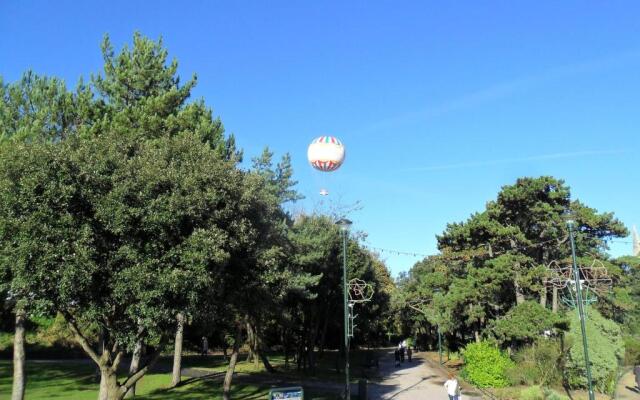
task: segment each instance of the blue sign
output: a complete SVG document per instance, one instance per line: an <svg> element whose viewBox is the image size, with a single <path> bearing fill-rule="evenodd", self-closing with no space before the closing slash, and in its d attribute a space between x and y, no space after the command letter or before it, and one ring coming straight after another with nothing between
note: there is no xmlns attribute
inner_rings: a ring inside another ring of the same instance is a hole
<svg viewBox="0 0 640 400"><path fill-rule="evenodd" d="M288 387L286 388L277 388L270 390L269 395L269 400L304 400L304 392L302 387Z"/></svg>

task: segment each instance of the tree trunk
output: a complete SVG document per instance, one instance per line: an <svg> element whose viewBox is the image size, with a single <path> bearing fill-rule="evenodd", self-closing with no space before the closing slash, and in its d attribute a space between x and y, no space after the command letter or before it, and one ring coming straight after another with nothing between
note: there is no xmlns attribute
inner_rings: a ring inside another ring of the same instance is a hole
<svg viewBox="0 0 640 400"><path fill-rule="evenodd" d="M139 367L143 344L142 345L142 340L137 340L133 353L129 371L129 375L132 375L139 371ZM134 398L135 396L136 385L133 385L129 390L125 396L125 398Z"/></svg>
<svg viewBox="0 0 640 400"><path fill-rule="evenodd" d="M326 336L328 325L329 318L328 315L325 315L323 326L320 338L319 349L319 354L320 355L317 357L321 359L324 355L325 345Z"/></svg>
<svg viewBox="0 0 640 400"><path fill-rule="evenodd" d="M26 312L21 308L17 308L15 314L16 314L15 323L15 331L13 347L13 379L12 400L21 400L24 398L25 386L25 349L24 345L25 339L25 332Z"/></svg>
<svg viewBox="0 0 640 400"><path fill-rule="evenodd" d="M102 367L101 370L102 379L105 383L106 392L108 400L122 400L123 396L120 386L118 385L116 373L109 367Z"/></svg>
<svg viewBox="0 0 640 400"><path fill-rule="evenodd" d="M254 366L256 368L258 368L259 364L258 352L257 347L256 334L252 326L247 317L246 319L247 341L249 345L249 352L247 357L246 362L249 362L253 360Z"/></svg>
<svg viewBox="0 0 640 400"><path fill-rule="evenodd" d="M523 303L524 303L525 299L524 295L520 286L518 279L518 275L516 275L516 277L513 282L514 284L516 300L516 304L519 305Z"/></svg>
<svg viewBox="0 0 640 400"><path fill-rule="evenodd" d="M558 288L554 287L552 293L552 309L553 313L557 313L558 311Z"/></svg>
<svg viewBox="0 0 640 400"><path fill-rule="evenodd" d="M546 308L547 300L547 288L543 286L541 290L540 297L540 305L545 308Z"/></svg>
<svg viewBox="0 0 640 400"><path fill-rule="evenodd" d="M101 371L100 376L100 383L98 399L101 400L107 400L109 399L108 394L107 381L105 376Z"/></svg>
<svg viewBox="0 0 640 400"><path fill-rule="evenodd" d="M520 276L519 272L521 267L520 263L516 262L514 268L516 272L514 276L513 283L515 291L516 301L516 305L520 305L520 304L524 303L525 299L524 295L520 286L520 281L519 283ZM514 240L510 238L510 244L512 249L516 250L516 244Z"/></svg>
<svg viewBox="0 0 640 400"><path fill-rule="evenodd" d="M240 323L238 323L236 335L234 342L233 348L227 371L225 377L223 387L223 400L231 400L230 391L232 379L235 368L237 361L241 339L242 333L242 328Z"/></svg>
<svg viewBox="0 0 640 400"><path fill-rule="evenodd" d="M251 323L247 322L247 332L251 332L251 336L250 343L253 343L254 364L257 369L260 361L262 362L266 370L271 373L275 373L275 369L271 365L267 357L264 353L259 333L257 327L254 328Z"/></svg>
<svg viewBox="0 0 640 400"><path fill-rule="evenodd" d="M173 363L172 380L172 386L176 386L180 383L181 379L181 361L183 340L184 320L184 313L177 313L177 326L175 338L174 359Z"/></svg>

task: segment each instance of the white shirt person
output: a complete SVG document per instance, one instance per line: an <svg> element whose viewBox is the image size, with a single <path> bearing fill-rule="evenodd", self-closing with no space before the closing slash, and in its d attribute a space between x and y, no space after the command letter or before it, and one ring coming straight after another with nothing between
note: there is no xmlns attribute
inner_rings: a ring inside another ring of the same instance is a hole
<svg viewBox="0 0 640 400"><path fill-rule="evenodd" d="M449 399L450 400L459 400L460 396L460 388L459 384L457 380L453 375L454 374L449 374L449 379L444 383L444 387L446 388Z"/></svg>

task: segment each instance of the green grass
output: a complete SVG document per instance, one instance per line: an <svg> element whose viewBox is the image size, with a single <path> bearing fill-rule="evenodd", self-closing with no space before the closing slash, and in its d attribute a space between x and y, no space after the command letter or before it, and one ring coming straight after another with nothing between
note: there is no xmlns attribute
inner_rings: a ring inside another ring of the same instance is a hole
<svg viewBox="0 0 640 400"><path fill-rule="evenodd" d="M57 362L31 362L27 361L27 381L26 398L30 400L60 399L81 400L93 400L97 398L98 384L95 379L95 366L91 363L78 360L68 360ZM171 379L169 357L159 361L157 369L146 375L137 385L136 399L145 400L173 399L182 400L193 400L221 398L221 384L220 380L184 378L186 383L176 388L169 388ZM269 387L253 384L233 385L231 398L242 399L266 399ZM226 366L221 358L213 357L204 358L194 357L184 357L184 368L190 367L209 370L213 372L224 371ZM10 393L12 370L11 362L7 360L0 360L0 393ZM318 400L334 400L339 398L334 394L309 390L305 392L305 399ZM238 363L237 372L253 373L259 372L261 368L256 369L254 365L243 361ZM277 366L279 361L276 356L274 360Z"/></svg>

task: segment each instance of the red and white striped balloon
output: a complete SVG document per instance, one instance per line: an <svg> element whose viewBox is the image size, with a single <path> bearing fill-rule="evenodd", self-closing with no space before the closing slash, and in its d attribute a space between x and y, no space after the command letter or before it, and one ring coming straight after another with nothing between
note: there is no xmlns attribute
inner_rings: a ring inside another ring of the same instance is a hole
<svg viewBox="0 0 640 400"><path fill-rule="evenodd" d="M329 172L337 170L343 163L345 156L345 149L341 141L334 137L330 136L322 136L313 140L311 144L309 145L307 153L309 163L316 169L325 172Z"/></svg>

